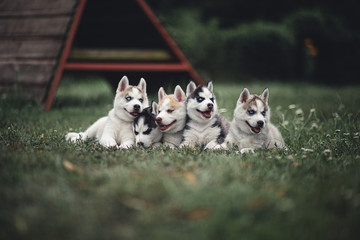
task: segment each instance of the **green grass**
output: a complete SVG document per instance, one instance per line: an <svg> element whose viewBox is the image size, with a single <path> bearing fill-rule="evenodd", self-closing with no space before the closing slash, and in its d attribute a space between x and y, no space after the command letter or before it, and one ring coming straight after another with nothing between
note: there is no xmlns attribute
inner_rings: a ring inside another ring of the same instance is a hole
<svg viewBox="0 0 360 240"><path fill-rule="evenodd" d="M0 119L0 239L261 239L355 239L360 233L360 177L359 120L360 86L333 87L304 83L255 82L226 84L214 81L219 107L227 109L224 115L230 119L237 99L243 87L248 87L250 91L260 93L267 86L270 90L270 102L272 109L272 121L281 131L289 150L258 150L254 154L238 155L233 151L212 152L199 149L137 149L123 150L105 149L93 141L76 144L67 143L63 137L71 129L75 131L83 130L99 117L105 115L111 107L114 95L108 86L100 81L74 82L62 81L52 111L44 112L35 102L8 97L1 98ZM152 99L157 93L151 93Z"/></svg>

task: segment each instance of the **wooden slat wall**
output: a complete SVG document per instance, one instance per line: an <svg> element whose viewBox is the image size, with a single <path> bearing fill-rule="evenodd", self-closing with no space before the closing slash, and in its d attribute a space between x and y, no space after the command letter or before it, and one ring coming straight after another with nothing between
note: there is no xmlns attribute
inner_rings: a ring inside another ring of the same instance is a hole
<svg viewBox="0 0 360 240"><path fill-rule="evenodd" d="M12 89L16 86L16 89L23 89L27 95L33 93L40 101L44 97L47 86L53 75L63 43L66 37L67 31L77 4L77 0L0 0L0 91L8 91Z"/></svg>

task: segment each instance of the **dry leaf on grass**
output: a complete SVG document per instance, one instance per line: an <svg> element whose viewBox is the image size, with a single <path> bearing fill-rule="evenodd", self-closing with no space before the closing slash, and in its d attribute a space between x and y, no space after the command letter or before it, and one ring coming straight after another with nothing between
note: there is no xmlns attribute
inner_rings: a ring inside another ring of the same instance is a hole
<svg viewBox="0 0 360 240"><path fill-rule="evenodd" d="M81 174L83 173L83 169L80 167L76 165L65 159L64 161L63 159L63 165L66 170L70 172L75 172Z"/></svg>
<svg viewBox="0 0 360 240"><path fill-rule="evenodd" d="M198 220L206 218L210 216L212 211L211 210L210 208L198 208L200 209L195 209L187 213L187 219L192 220Z"/></svg>
<svg viewBox="0 0 360 240"><path fill-rule="evenodd" d="M194 173L190 172L185 172L183 175L183 176L186 180L192 184L196 185L198 181L198 179L196 175Z"/></svg>

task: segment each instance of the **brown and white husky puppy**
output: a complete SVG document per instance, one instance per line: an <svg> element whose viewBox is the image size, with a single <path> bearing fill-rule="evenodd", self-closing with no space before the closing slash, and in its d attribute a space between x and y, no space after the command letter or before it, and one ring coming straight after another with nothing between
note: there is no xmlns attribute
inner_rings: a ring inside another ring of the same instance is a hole
<svg viewBox="0 0 360 240"><path fill-rule="evenodd" d="M163 144L172 148L179 147L182 141L183 134L183 130L185 126L186 118L186 97L184 92L178 84L175 89L174 94L170 95L166 94L164 89L161 87L158 92L158 98L159 102L158 109L158 114L156 120L161 132L163 132Z"/></svg>
<svg viewBox="0 0 360 240"><path fill-rule="evenodd" d="M216 98L213 92L213 85L210 81L207 86L200 86L196 87L195 83L191 81L188 85L186 91L187 99L186 103L187 107L187 120L183 136L183 142L180 147L187 146L192 147L196 146L203 147L206 149L212 149L219 144L223 143L225 136L227 135L230 124L228 120L219 114Z"/></svg>
<svg viewBox="0 0 360 240"><path fill-rule="evenodd" d="M273 148L286 148L281 134L277 128L272 124L270 122L270 108L268 104L269 92L268 88L265 89L260 96L256 95L250 95L249 89L244 88L239 97L234 113L234 117L230 127L229 132L224 142L221 146L221 148L230 148L233 144L237 145L241 153L251 152L256 148L266 149Z"/></svg>
<svg viewBox="0 0 360 240"><path fill-rule="evenodd" d="M128 77L124 76L120 81L117 88L113 106L113 109L109 111L108 115L99 119L94 123L84 132L77 133L71 132L66 135L66 140L73 142L79 140L94 139L98 140L101 145L105 147L111 147L130 148L135 142L135 138L132 126L134 119L142 112L143 108L148 107L148 99L146 91L146 82L142 77L137 87L129 85Z"/></svg>

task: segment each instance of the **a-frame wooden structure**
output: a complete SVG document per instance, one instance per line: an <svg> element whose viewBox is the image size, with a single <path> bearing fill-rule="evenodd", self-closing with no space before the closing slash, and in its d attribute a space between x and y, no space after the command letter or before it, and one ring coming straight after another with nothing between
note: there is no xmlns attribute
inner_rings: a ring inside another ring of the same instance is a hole
<svg viewBox="0 0 360 240"><path fill-rule="evenodd" d="M116 53L114 59L101 59L101 53L88 51L85 55L77 54L76 51L72 51L72 46L76 37L79 26L85 13L84 12L88 3L96 0L79 0L79 2L62 51L59 62L55 70L54 77L50 85L47 95L45 99L44 107L45 111L50 109L58 86L64 71L72 70L79 71L108 71L131 72L187 72L192 80L199 84L203 84L203 81L174 41L162 25L159 20L144 0L133 0L141 10L142 14L146 17L157 33L165 43L171 55L162 52L146 54L128 51L127 54L135 57L140 55L139 59L127 61L120 56L120 60L117 60ZM149 61L150 56L161 56L155 61ZM96 57L90 61L84 60L88 55ZM121 11L121 9L117 9L119 15L127 13ZM135 29L133 30L141 33L142 29ZM104 3L100 1L96 4L100 5ZM111 50L107 50L107 54L111 54ZM113 26L113 31L116 31L116 26ZM121 3L126 1L116 1ZM92 11L97 11L93 7ZM75 59L70 58L75 55ZM93 23L98 20L94 19ZM163 58L167 61L162 61ZM122 33L126 35L128 33ZM89 37L86 41L90 39Z"/></svg>

